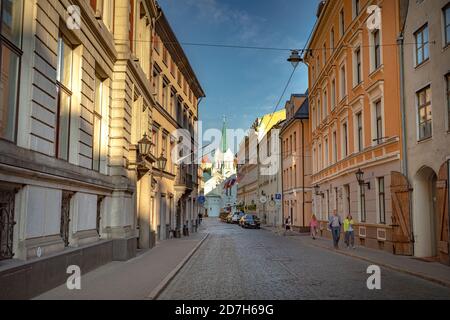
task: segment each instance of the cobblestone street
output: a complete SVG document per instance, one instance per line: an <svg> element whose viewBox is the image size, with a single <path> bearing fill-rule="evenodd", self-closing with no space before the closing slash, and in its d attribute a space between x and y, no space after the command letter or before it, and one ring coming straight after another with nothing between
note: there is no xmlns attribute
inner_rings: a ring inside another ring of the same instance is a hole
<svg viewBox="0 0 450 320"><path fill-rule="evenodd" d="M450 289L419 278L381 267L381 290L372 291L367 289L366 282L369 275L365 272L370 263L310 245L304 236L284 237L265 230L243 230L239 226L222 223L216 220L205 220L206 231L210 234L208 238L159 297L159 299L192 299L196 300L217 299L254 299L258 300L273 299L450 299Z"/></svg>

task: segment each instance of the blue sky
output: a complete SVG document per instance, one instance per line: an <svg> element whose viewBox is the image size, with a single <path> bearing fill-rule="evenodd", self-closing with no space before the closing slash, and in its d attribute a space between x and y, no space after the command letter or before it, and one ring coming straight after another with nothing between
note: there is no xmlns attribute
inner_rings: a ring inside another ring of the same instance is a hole
<svg viewBox="0 0 450 320"><path fill-rule="evenodd" d="M315 14L318 0L158 0L180 42L188 42L288 48L303 48L316 20ZM272 112L292 71L292 66L286 61L290 51L273 51L183 46L194 70L207 96L200 104L199 111L204 128L221 128L223 115L227 116L227 122L230 129L242 128L247 129L258 116ZM300 66L297 71L282 101L280 108L284 107L284 103L291 93L304 93L307 88L307 72L305 66Z"/></svg>

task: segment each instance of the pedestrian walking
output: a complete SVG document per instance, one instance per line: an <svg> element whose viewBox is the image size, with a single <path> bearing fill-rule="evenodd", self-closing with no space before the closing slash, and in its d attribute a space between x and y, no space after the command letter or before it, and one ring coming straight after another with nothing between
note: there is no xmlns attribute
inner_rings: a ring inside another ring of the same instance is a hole
<svg viewBox="0 0 450 320"><path fill-rule="evenodd" d="M333 214L329 219L329 226L331 230L333 239L333 244L335 249L339 249L339 245L340 235L342 223L341 218L338 214L336 210L334 210Z"/></svg>
<svg viewBox="0 0 450 320"><path fill-rule="evenodd" d="M348 250L351 246L354 250L355 249L355 245L354 226L354 222L352 217L351 214L349 214L344 221L345 242Z"/></svg>
<svg viewBox="0 0 450 320"><path fill-rule="evenodd" d="M286 231L289 231L290 230L290 226L291 222L290 216L288 216L285 221L285 227Z"/></svg>
<svg viewBox="0 0 450 320"><path fill-rule="evenodd" d="M313 213L312 218L310 223L311 235L314 241L316 238L317 233L318 231L318 222L316 217Z"/></svg>
<svg viewBox="0 0 450 320"><path fill-rule="evenodd" d="M203 223L202 222L202 220L203 216L202 213L200 213L198 214L199 224Z"/></svg>

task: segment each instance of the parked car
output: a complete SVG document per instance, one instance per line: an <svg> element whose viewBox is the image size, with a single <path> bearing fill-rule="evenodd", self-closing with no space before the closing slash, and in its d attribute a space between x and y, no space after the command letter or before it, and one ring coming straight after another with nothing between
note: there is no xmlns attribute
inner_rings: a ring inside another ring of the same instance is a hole
<svg viewBox="0 0 450 320"><path fill-rule="evenodd" d="M246 214L241 218L239 223L241 227L246 228L251 228L260 229L261 225L260 220L256 215L248 214Z"/></svg>
<svg viewBox="0 0 450 320"><path fill-rule="evenodd" d="M232 217L232 221L230 222L237 224L239 224L240 219L245 215L243 212L235 212Z"/></svg>

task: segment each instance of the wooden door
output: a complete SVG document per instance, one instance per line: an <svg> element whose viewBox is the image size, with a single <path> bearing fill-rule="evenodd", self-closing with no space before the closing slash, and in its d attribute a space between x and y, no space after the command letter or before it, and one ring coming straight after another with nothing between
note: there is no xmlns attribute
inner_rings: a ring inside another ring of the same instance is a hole
<svg viewBox="0 0 450 320"><path fill-rule="evenodd" d="M392 236L393 244L393 253L399 255L413 255L413 238L411 229L410 208L410 198L411 192L407 178L402 174L398 172L391 172L391 180L392 210L392 224L393 232Z"/></svg>
<svg viewBox="0 0 450 320"><path fill-rule="evenodd" d="M443 263L450 264L449 253L449 236L448 205L448 198L449 194L448 185L448 163L446 163L441 166L438 176L438 179L436 187L437 191L437 220L438 250L439 260Z"/></svg>

